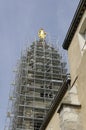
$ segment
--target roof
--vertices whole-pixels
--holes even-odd
[[[83,15],[85,10],[86,10],[86,0],[80,0],[79,4],[77,8],[72,21],[69,28],[65,38],[62,46],[63,46],[64,49],[68,50],[68,49],[70,45],[74,35],[76,31],[81,19]]]
[[[70,83],[70,75],[67,75],[67,76],[62,86],[59,90],[54,100],[53,99],[53,104],[51,104],[51,107],[46,117],[45,118],[43,123],[40,129],[41,130],[45,130],[45,128],[46,128],[54,113],[59,105],[61,101],[68,89],[68,87]]]

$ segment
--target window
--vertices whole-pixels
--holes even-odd
[[[84,44],[82,49],[86,49],[86,31],[85,29],[84,36]]]
[[[81,53],[82,55],[86,49],[86,19],[85,17],[84,21],[81,26],[79,34],[79,40]]]
[[[82,45],[81,46],[81,49],[82,53],[85,49],[86,51],[86,29],[83,33],[84,34],[81,34],[80,38],[81,36],[80,41]]]

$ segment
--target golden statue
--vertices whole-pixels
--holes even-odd
[[[46,37],[46,32],[41,28],[38,33],[39,38],[41,39],[45,39]]]

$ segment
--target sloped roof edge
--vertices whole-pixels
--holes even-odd
[[[86,9],[86,0],[80,0],[79,4],[77,8],[72,21],[69,28],[65,38],[62,46],[63,46],[64,49],[68,50],[69,47],[73,37],[76,31],[82,17],[84,12]]]

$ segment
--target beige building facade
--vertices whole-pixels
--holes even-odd
[[[67,43],[65,42],[63,46],[64,48],[66,44],[69,44],[67,49],[68,51],[69,64],[70,68],[71,80],[71,85],[72,87],[74,83],[76,86],[77,91],[78,99],[81,105],[80,113],[80,117],[82,122],[83,130],[86,130],[86,0],[83,0],[82,12],[84,12],[76,19],[80,21],[79,22],[75,32],[74,31],[73,39],[72,37],[71,42]],[[80,17],[82,18],[79,18]]]
[[[70,72],[71,80],[70,84],[67,83],[69,81],[67,80],[66,79],[66,85],[64,81],[64,83],[63,88],[67,87],[68,88],[64,91],[58,93],[62,93],[58,96],[63,95],[61,98],[61,100],[58,98],[55,99],[55,102],[58,102],[59,99],[59,104],[55,103],[53,107],[50,108],[53,109],[53,115],[51,111],[49,111],[49,112],[46,119],[41,128],[41,130],[86,130],[86,0],[80,0],[79,4],[76,11],[73,19],[70,26],[64,41],[63,44],[63,48],[67,50],[68,51],[68,55]],[[48,115],[50,114],[51,116]],[[48,119],[49,118],[51,119]]]

